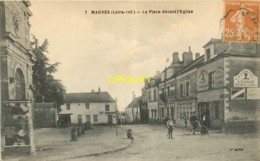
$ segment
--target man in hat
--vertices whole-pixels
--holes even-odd
[[[174,138],[172,136],[172,132],[174,128],[174,124],[172,120],[172,117],[169,117],[169,120],[167,121],[168,133],[168,137],[169,139],[172,138],[170,139]]]

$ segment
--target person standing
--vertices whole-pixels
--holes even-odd
[[[169,117],[169,120],[167,121],[168,133],[168,138],[170,139],[171,138],[172,140],[173,136],[172,138],[172,133],[174,128],[174,124],[172,120],[172,117]]]
[[[207,127],[208,122],[207,124],[207,122],[208,120],[206,112],[204,112],[202,116],[202,125],[203,125],[201,129],[201,132],[203,135],[208,134]]]
[[[184,116],[185,129],[187,129],[188,119],[188,117],[186,116]]]
[[[194,136],[195,134],[195,130],[197,127],[198,123],[198,119],[195,114],[195,111],[190,118],[190,122],[192,126],[192,131]]]

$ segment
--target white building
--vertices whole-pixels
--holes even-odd
[[[116,122],[116,101],[112,98],[108,92],[102,92],[98,91],[100,92],[80,93],[70,93],[66,94],[65,100],[65,104],[61,106],[61,112],[58,114],[60,119],[69,124],[72,123],[72,124],[83,123],[89,122],[91,125],[98,124],[115,124]]]
[[[142,101],[142,97],[141,96],[139,97],[134,97],[132,101],[125,109],[127,121],[130,122],[136,123],[140,122],[140,106],[141,108],[140,102]]]

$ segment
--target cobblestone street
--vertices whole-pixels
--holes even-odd
[[[103,160],[112,161],[134,161],[152,161],[150,160],[159,161],[171,161],[171,160],[188,161],[256,161],[260,159],[259,152],[259,135],[253,134],[245,134],[241,135],[237,134],[232,134],[210,133],[210,135],[203,136],[201,135],[194,135],[184,136],[181,129],[177,128],[174,131],[174,138],[169,140],[166,136],[167,129],[160,125],[129,125],[124,128],[130,128],[134,131],[135,142],[128,149],[118,152],[114,153],[88,157],[75,158],[74,160],[103,161]]]

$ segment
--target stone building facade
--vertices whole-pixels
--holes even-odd
[[[30,28],[29,17],[33,15],[29,9],[30,3],[29,1],[0,1],[0,54],[1,58],[0,62],[1,68],[1,96],[2,104],[1,108],[2,116],[1,115],[2,121],[1,130],[5,136],[4,145],[4,154],[11,155],[23,154],[35,151],[33,140],[32,111],[32,102],[33,98],[32,91],[32,66],[34,61],[34,57],[30,50]],[[24,136],[17,144],[16,136],[25,131],[28,135]],[[21,145],[25,145],[19,149],[15,148],[15,144]]]
[[[202,119],[202,114],[207,114],[207,124],[209,128],[220,129],[224,131],[232,131],[234,126],[241,125],[245,128],[250,127],[256,128],[257,124],[260,120],[260,109],[259,105],[260,101],[260,94],[259,81],[260,71],[258,67],[260,62],[260,45],[253,43],[245,43],[241,44],[235,43],[225,43],[219,39],[211,39],[204,47],[204,53],[201,57],[198,52],[195,55],[195,60],[192,59],[193,55],[189,48],[189,52],[183,52],[183,61],[179,61],[178,54],[174,53],[172,64],[168,67],[164,69],[161,75],[158,87],[158,93],[159,97],[158,102],[158,121],[162,123],[169,117],[173,117],[177,126],[184,126],[185,122],[184,120],[189,118],[191,114],[195,112],[199,119]],[[145,90],[149,91],[149,87]],[[244,130],[248,131],[249,129]]]
[[[204,59],[203,55],[202,57],[199,57],[181,71],[180,72],[176,74],[176,99],[175,103],[176,107],[176,113],[175,118],[177,126],[178,125],[184,125],[184,123],[185,119],[189,119],[192,114],[192,113],[196,112],[197,104],[197,87],[196,89],[197,83],[197,73],[198,65],[202,63]]]
[[[32,14],[28,8],[31,2],[11,1],[9,2],[0,2],[0,18],[1,22],[0,26],[1,40],[1,51],[1,80],[2,86],[1,95],[3,100],[29,100],[33,97],[30,89],[30,85],[32,85],[32,64],[33,56],[30,52],[30,29],[29,18]]]
[[[252,126],[252,121],[256,122],[260,120],[259,107],[260,100],[259,89],[259,82],[258,78],[260,75],[258,65],[260,62],[259,44],[247,43],[242,44],[230,43],[224,43],[219,40],[212,39],[204,46],[205,52],[205,62],[198,68],[197,77],[198,81],[197,85],[198,95],[197,94],[198,113],[199,117],[205,111],[208,116],[208,126],[214,128],[221,128],[224,130],[230,130],[229,125],[239,123],[241,129],[241,126]]]

